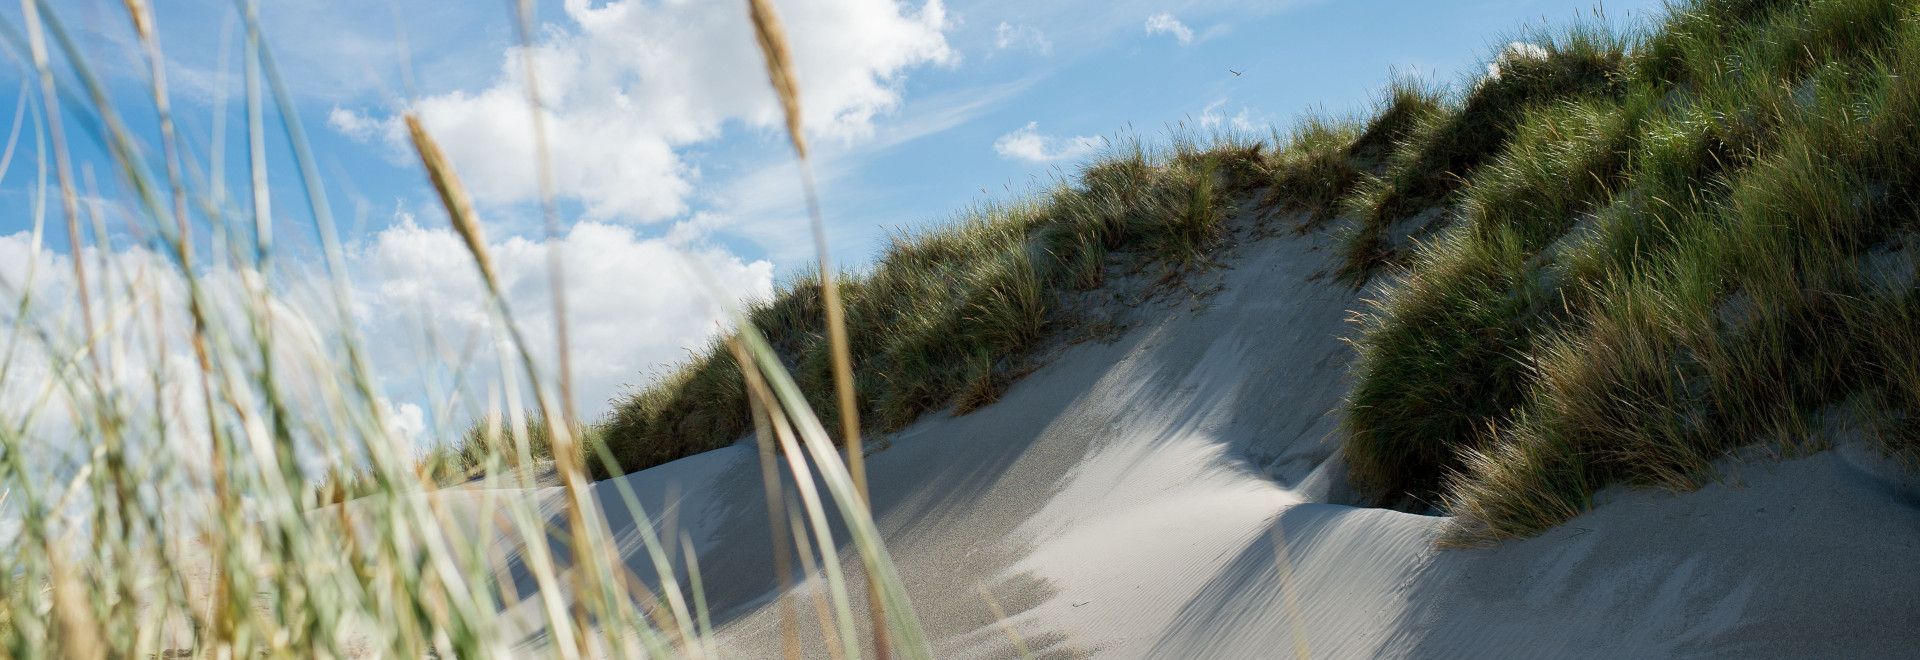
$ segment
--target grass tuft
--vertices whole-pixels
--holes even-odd
[[[1557,34],[1542,31],[1524,35],[1522,42],[1538,49],[1538,56],[1502,57],[1497,71],[1472,83],[1457,104],[1445,105],[1438,111],[1419,114],[1398,148],[1394,149],[1381,173],[1368,177],[1345,202],[1346,211],[1358,221],[1346,236],[1344,276],[1360,282],[1382,265],[1391,262],[1409,246],[1392,234],[1404,221],[1445,202],[1481,165],[1495,157],[1530,110],[1558,102],[1591,97],[1608,98],[1619,96],[1626,43],[1601,28],[1582,26]],[[1429,227],[1413,227],[1416,234]]]

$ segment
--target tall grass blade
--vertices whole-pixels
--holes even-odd
[[[821,293],[831,351],[832,367],[846,458],[861,503],[867,503],[868,493],[865,460],[844,310],[834,272],[807,148],[799,87],[782,23],[770,0],[747,0],[758,44],[766,62],[769,79],[782,106],[788,134],[796,155],[811,225],[821,282]],[[868,593],[876,651],[882,659],[889,657],[885,601],[876,589],[875,581],[870,580]]]

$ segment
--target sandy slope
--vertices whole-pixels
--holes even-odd
[[[1021,640],[1038,654],[1189,657],[1283,657],[1303,648],[1315,657],[1444,656],[1894,655],[1919,648],[1920,592],[1920,488],[1869,451],[1845,449],[1787,461],[1728,462],[1729,480],[1690,494],[1613,490],[1595,511],[1541,537],[1482,550],[1436,551],[1430,544],[1443,519],[1351,506],[1336,448],[1334,410],[1345,387],[1347,317],[1359,295],[1317,276],[1333,259],[1324,237],[1284,237],[1242,240],[1221,269],[1134,307],[1118,340],[1068,347],[990,406],[961,418],[930,414],[869,459],[876,513],[940,656],[1007,657],[1014,649],[978,591],[993,593]],[[737,657],[779,657],[764,503],[752,449],[743,445],[686,459],[629,477],[651,513],[694,539],[725,654]],[[650,573],[626,515],[612,515],[634,569]],[[810,601],[800,600],[803,629],[813,629]],[[609,507],[618,501],[609,482],[596,485]],[[815,631],[807,636],[809,655],[825,652]]]

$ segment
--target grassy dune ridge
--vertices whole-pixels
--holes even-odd
[[[1263,176],[1267,162],[1260,145],[1234,137],[1221,137],[1205,147],[1183,140],[1162,151],[1124,140],[1073,183],[1062,183],[1038,199],[973,209],[950,225],[922,233],[896,235],[871,272],[842,274],[862,417],[882,432],[900,429],[927,411],[952,405],[961,413],[994,400],[1020,366],[1020,357],[1049,332],[1049,304],[1056,291],[1100,286],[1106,255],[1115,250],[1143,250],[1170,269],[1188,268],[1206,257],[1223,232],[1228,200],[1245,195]],[[732,443],[750,430],[738,369],[720,341],[653,387],[620,403],[601,428],[603,441],[625,470],[639,469]],[[754,305],[748,316],[787,361],[808,398],[820,407],[832,403],[832,378],[821,320],[818,278],[806,277],[787,285],[771,300]]]
[[[1913,72],[1920,63],[1920,24],[1907,4],[1850,0],[1831,2],[1704,2],[1679,9],[1656,32],[1635,42],[1603,94],[1570,95],[1524,113],[1511,137],[1453,193],[1454,222],[1410,253],[1362,326],[1357,384],[1346,413],[1353,475],[1385,498],[1406,495],[1438,503],[1460,521],[1450,540],[1463,543],[1534,534],[1587,508],[1596,489],[1615,481],[1692,490],[1710,476],[1709,463],[1734,447],[1769,440],[1800,442],[1821,425],[1849,420],[1898,445],[1912,445],[1916,382],[1912,355],[1920,340],[1909,238],[1917,208],[1911,167],[1920,139]]]
[[[1310,117],[1271,140],[1179,141],[1161,153],[1126,142],[1035,198],[975,209],[947,227],[896,237],[870,273],[845,277],[865,419],[887,431],[949,404],[960,413],[993,399],[1021,354],[1049,332],[1046,305],[1053,291],[1100,286],[1098,265],[1110,250],[1138,250],[1177,268],[1200,261],[1218,238],[1222,210],[1246,201],[1307,213],[1307,228],[1342,233],[1349,281],[1379,286],[1356,331],[1357,379],[1345,410],[1346,451],[1356,482],[1382,502],[1425,502],[1458,516],[1451,542],[1470,543],[1537,533],[1586,509],[1595,490],[1617,481],[1691,490],[1708,478],[1710,461],[1737,447],[1763,441],[1797,441],[1838,419],[1903,447],[1915,445],[1914,402],[1920,401],[1920,304],[1914,284],[1915,157],[1920,155],[1920,23],[1909,6],[1886,0],[1703,0],[1677,5],[1654,24],[1624,34],[1591,24],[1521,32],[1521,44],[1489,56],[1499,72],[1446,89],[1397,79],[1366,118]],[[628,471],[727,444],[748,431],[736,369],[717,347],[617,406],[600,436]],[[831,400],[813,282],[801,278],[751,312],[817,405]]]

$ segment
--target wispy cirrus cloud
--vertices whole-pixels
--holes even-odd
[[[1053,44],[1043,31],[1037,27],[1026,24],[1013,24],[1003,21],[996,26],[994,44],[996,50],[1028,50],[1044,55],[1051,55],[1053,48]]]

